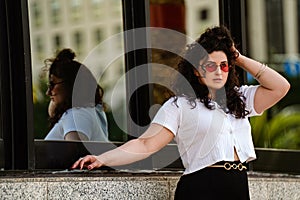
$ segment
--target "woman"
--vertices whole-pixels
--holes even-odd
[[[51,59],[46,59],[45,63],[51,63],[49,71],[49,82],[48,89],[46,93],[50,98],[50,101],[48,109],[51,130],[46,137],[45,140],[75,140],[98,141],[107,141],[108,132],[107,129],[107,120],[103,108],[103,103],[102,99],[103,95],[103,89],[98,85],[96,80],[88,68],[84,65],[74,60],[76,54],[70,49],[64,49],[59,52],[55,58]]]
[[[222,26],[207,29],[196,42],[188,46],[184,58],[179,62],[178,69],[181,74],[175,83],[176,95],[168,100],[157,113],[151,124],[144,134],[137,139],[132,140],[117,148],[97,156],[88,155],[75,162],[71,168],[86,168],[90,170],[103,166],[114,166],[128,164],[145,158],[158,151],[174,139],[177,143],[179,151],[185,170],[183,175],[178,183],[175,194],[175,199],[249,199],[248,183],[246,170],[248,162],[256,158],[251,135],[251,129],[248,117],[261,114],[285,96],[291,86],[280,74],[263,64],[240,54],[236,49],[232,38],[227,28]],[[255,86],[239,86],[237,75],[235,71],[235,63],[254,76],[260,84]],[[188,80],[189,88],[184,84]]]

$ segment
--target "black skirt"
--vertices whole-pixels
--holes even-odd
[[[179,181],[175,193],[175,200],[217,200],[221,199],[240,200],[250,200],[249,194],[248,179],[246,170],[241,171],[237,170],[228,170],[221,168],[208,167],[198,171],[182,176]],[[217,163],[218,165],[223,163]]]

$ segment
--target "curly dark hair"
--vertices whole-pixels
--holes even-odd
[[[98,104],[104,105],[103,98],[104,90],[97,82],[97,81],[89,69],[83,64],[75,60],[76,55],[73,50],[67,48],[57,52],[55,58],[49,58],[44,61],[45,65],[50,64],[49,73],[49,80],[51,75],[53,75],[63,80],[63,86],[65,94],[65,98],[63,103],[57,106],[54,111],[54,116],[49,118],[50,128],[52,128],[58,121],[66,110],[73,107],[85,107],[94,106]]]
[[[216,27],[208,28],[195,42],[187,46],[184,56],[179,60],[178,67],[179,75],[174,84],[174,89],[175,103],[178,96],[185,96],[194,109],[196,105],[196,99],[200,100],[208,109],[214,109],[214,104],[212,104],[209,94],[209,90],[205,84],[200,83],[198,77],[194,74],[194,70],[198,69],[200,61],[205,61],[208,57],[208,55],[214,51],[221,51],[226,54],[230,68],[227,81],[224,87],[225,91],[221,89],[217,91],[216,100],[220,106],[224,109],[225,112],[232,114],[237,118],[244,118],[250,112],[246,110],[245,101],[244,103],[245,98],[239,91],[239,87],[240,87],[237,73],[235,69],[234,60],[234,54],[231,50],[234,43],[233,39],[228,29],[224,26],[218,26]]]

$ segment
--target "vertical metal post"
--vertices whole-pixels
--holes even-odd
[[[139,66],[148,64],[148,48],[138,49],[138,47],[147,47],[147,30],[142,28],[147,27],[149,18],[148,13],[148,1],[134,0],[123,0],[123,10],[124,30],[125,32],[124,37],[126,73],[126,102],[129,102],[128,107],[129,113],[127,121],[128,138],[129,140],[140,136],[144,132],[151,121],[148,113],[151,105],[152,96],[150,93],[152,90],[150,84],[139,86],[143,83],[149,83],[149,81],[144,79],[150,79],[150,69],[145,71],[143,74],[139,74],[139,72],[135,71]],[[150,158],[137,163],[136,167],[140,169],[153,169],[152,161]],[[126,31],[130,31],[129,35]],[[128,51],[129,49],[133,51]]]
[[[225,26],[230,29],[230,30],[239,50],[244,54],[247,54],[246,50],[247,44],[247,40],[246,29],[247,31],[246,22],[246,10],[245,1],[247,0],[219,0],[219,6],[220,24]],[[245,82],[246,78],[246,75],[244,71],[238,69],[239,74],[240,72],[240,77],[242,78],[241,83]]]
[[[1,15],[0,19],[1,27],[1,50],[0,54],[1,72],[1,117],[3,121],[1,129],[3,134],[3,139],[5,151],[5,169],[34,169],[34,154],[33,131],[33,112],[32,91],[30,47],[28,14],[27,1],[17,1],[3,0],[1,3]]]
[[[123,0],[123,13],[124,27],[125,35],[124,33],[125,49],[125,54],[126,72],[133,70],[137,67],[148,63],[148,49],[137,49],[137,46],[147,46],[147,34],[146,30],[140,29],[146,27],[149,19],[147,13],[147,1],[135,0]],[[151,86],[149,85],[145,85],[139,88],[139,83],[144,82],[145,77],[149,79],[150,69],[142,77],[138,74],[132,73],[127,73],[126,79],[126,86],[127,94],[132,94],[131,96],[127,96],[127,102],[129,102],[129,110],[130,116],[128,116],[128,125],[129,139],[137,137],[146,129],[142,127],[147,126],[150,122],[150,118],[148,112],[150,107],[151,101],[151,94],[150,96]],[[133,51],[128,52],[128,49],[133,49]],[[136,125],[131,124],[133,120]],[[127,34],[126,31],[130,31],[130,34]],[[134,31],[138,29],[140,30]]]

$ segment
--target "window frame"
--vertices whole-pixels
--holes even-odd
[[[6,169],[18,170],[25,169],[30,170],[34,169],[34,156],[33,133],[33,110],[32,91],[31,66],[29,30],[29,26],[27,5],[27,1],[13,1],[5,0],[1,2],[0,25],[2,30],[6,30],[1,32],[1,49],[5,49],[5,51],[1,51],[0,55],[1,71],[1,117],[2,121],[1,126],[1,130],[3,134],[4,159],[4,166],[0,166]]]
[[[0,48],[6,51],[0,51],[0,104],[0,129],[3,139],[0,139],[0,168],[7,170],[28,170],[65,169],[75,160],[86,153],[84,149],[83,142],[55,142],[34,140],[33,129],[33,112],[31,58],[30,39],[28,12],[28,1],[4,0],[0,2],[0,28],[5,31],[0,32]],[[250,164],[250,169],[254,171],[262,171],[300,174],[300,164],[296,161],[300,154],[300,151],[266,149],[256,148],[258,159]],[[226,24],[231,30],[233,35],[240,43],[240,49],[244,54],[246,50],[245,4],[246,0],[219,0],[220,16],[220,24]],[[124,31],[136,28],[146,27],[149,23],[149,1],[131,0],[122,0]],[[137,169],[154,168],[158,168],[163,162],[164,158],[174,158],[174,161],[163,169],[176,170],[182,170],[182,164],[175,144],[170,144],[149,158],[132,166]],[[138,91],[130,102],[130,110],[136,123],[141,125],[149,123],[148,112],[152,101],[150,93],[152,89],[150,85],[142,88]],[[125,54],[125,61],[126,71],[149,61],[149,53],[147,49],[142,49]],[[111,143],[99,143],[87,142],[86,144],[98,149],[99,153],[111,148]],[[131,88],[137,88],[133,86],[138,84],[138,77],[130,77],[127,81],[127,91]],[[60,145],[66,145],[71,148],[67,151],[73,154],[60,154],[57,150]],[[131,45],[135,38],[130,38],[126,34],[124,37],[125,45]],[[45,156],[45,152],[57,153],[55,156]],[[144,42],[147,42],[147,34],[145,31]],[[129,131],[134,131],[131,125],[129,124]],[[63,161],[55,164],[58,158]],[[115,147],[122,143],[113,143]],[[240,72],[245,78],[245,72]]]

